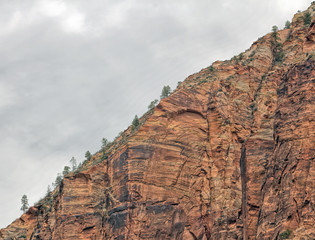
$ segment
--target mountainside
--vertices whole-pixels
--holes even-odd
[[[157,107],[140,118],[140,127],[135,132],[130,126],[105,153],[109,156],[104,158],[104,151],[97,152],[84,166],[82,171],[65,176],[60,186],[55,189],[50,200],[46,197],[6,228],[0,231],[0,239],[193,239],[315,239],[314,217],[315,179],[314,151],[315,147],[315,3],[309,9],[294,16],[290,29],[275,31],[259,39],[246,51],[228,61],[218,61],[197,73],[190,76],[168,97],[161,100]],[[305,12],[311,13],[313,21],[309,24],[304,22]]]

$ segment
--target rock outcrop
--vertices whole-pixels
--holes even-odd
[[[188,77],[169,97],[162,100],[157,107],[142,118],[140,127],[136,132],[129,128],[118,138],[108,152],[108,157],[104,158],[102,151],[94,155],[81,172],[67,175],[55,191],[50,201],[43,200],[6,228],[0,231],[0,239],[172,239],[315,239],[314,217],[315,177],[314,153],[315,147],[315,21],[305,27],[302,12],[294,16],[291,28],[278,31],[278,39],[269,34],[258,40],[247,51],[228,61],[218,62]],[[314,16],[315,4],[307,10]]]

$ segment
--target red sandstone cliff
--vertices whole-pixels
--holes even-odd
[[[82,172],[66,176],[54,193],[51,209],[43,200],[6,228],[0,231],[0,239],[193,239],[315,239],[314,201],[315,193],[315,168],[314,164],[315,134],[314,120],[315,112],[315,22],[305,28],[303,21],[303,12],[294,16],[291,29],[278,31],[284,55],[283,63],[275,62],[276,51],[271,33],[260,39],[241,55],[229,61],[215,62],[212,66],[188,77],[169,98],[163,99],[153,112],[146,114],[138,131],[132,133],[129,128],[115,143],[109,151],[109,158],[101,161],[102,152],[95,154]],[[307,10],[314,16],[315,4]]]

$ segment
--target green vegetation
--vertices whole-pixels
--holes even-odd
[[[102,141],[102,149],[105,149],[109,143],[109,141],[105,138],[103,138]]]
[[[60,185],[61,184],[64,177],[64,176],[68,175],[72,173],[77,173],[83,170],[83,166],[92,158],[92,154],[88,151],[84,154],[86,159],[83,163],[80,162],[77,166],[77,161],[73,156],[70,160],[71,166],[64,166],[62,173],[58,173],[54,182],[52,183],[53,189],[57,189]],[[58,192],[54,190],[53,191],[49,185],[48,184],[47,191],[45,197],[37,202],[36,204],[42,207],[41,210],[42,208],[43,213],[47,212],[46,213],[51,211],[54,199],[55,199],[58,194]],[[113,144],[106,139],[104,137],[102,140],[102,144],[103,156],[99,159],[104,160],[105,155],[107,159],[107,154],[106,152],[110,147]],[[23,211],[27,210],[28,206],[26,195],[22,197],[22,205],[21,210]]]
[[[171,92],[171,89],[169,85],[165,86],[164,86],[162,90],[162,92],[160,96],[160,99],[163,99],[169,96]]]
[[[231,75],[225,80],[228,81],[234,78],[234,75]]]
[[[252,113],[256,111],[257,111],[257,107],[253,101],[249,106],[251,110]]]
[[[132,122],[132,126],[131,131],[133,132],[137,130],[139,128],[140,124],[139,119],[137,115],[136,114]]]
[[[285,24],[285,29],[290,29],[291,28],[291,24],[290,21],[287,20]]]
[[[303,18],[304,22],[304,26],[309,26],[310,25],[312,20],[311,13],[310,12],[306,12],[306,14],[305,12]]]
[[[76,173],[81,171],[83,166],[84,165],[80,162],[78,165],[78,166],[75,172],[76,172]]]
[[[54,183],[53,184],[55,188],[57,187],[61,184],[62,180],[62,175],[59,173],[58,173]]]
[[[21,203],[22,205],[20,209],[22,212],[23,210],[24,214],[29,207],[27,195],[24,194],[21,199]]]
[[[237,56],[235,56],[231,58],[231,61],[235,61],[236,65],[237,64],[244,59],[244,53],[241,53]],[[244,65],[244,63],[241,64]]]
[[[92,153],[91,155],[90,151],[88,151],[85,153],[85,157],[88,162],[92,157]]]
[[[278,28],[277,26],[273,26],[272,29],[272,35],[271,33],[272,38],[271,43],[273,55],[273,64],[282,64],[284,56],[285,56],[283,49],[283,46],[281,42],[279,42],[280,39],[278,33]]]
[[[108,159],[108,152],[107,154],[108,149],[112,146],[112,142],[111,142],[105,138],[102,139],[102,144],[101,149],[102,153],[103,153],[101,158],[100,161],[97,161],[97,163],[104,160]],[[117,139],[120,134],[121,136],[121,133],[116,137]]]
[[[75,171],[77,168],[77,162],[75,158],[73,156],[70,160],[71,165],[72,167],[72,171]]]
[[[70,167],[68,166],[64,166],[64,168],[63,172],[62,172],[64,176],[69,174],[70,172]]]
[[[47,194],[45,195],[51,194],[51,189],[49,184],[47,187]]]
[[[280,39],[279,38],[278,35],[278,30],[279,30],[277,26],[275,24],[272,28],[272,37],[276,40]]]
[[[53,200],[52,196],[52,192],[50,187],[48,184],[46,196],[45,198],[47,203],[48,203],[49,207],[48,211],[49,210],[50,212],[52,205]]]
[[[212,65],[208,67],[208,70],[211,72],[213,72],[215,69]]]
[[[158,100],[156,99],[152,101],[151,102],[148,107],[149,112],[150,111],[154,109],[158,103]]]
[[[255,55],[256,51],[254,49],[249,56],[249,58],[251,58]]]
[[[279,238],[282,239],[288,239],[292,231],[288,229],[284,231],[285,232],[280,233]]]
[[[103,153],[107,151],[113,144],[114,143],[110,141],[105,138],[103,138],[102,141],[102,146],[101,146]],[[120,132],[116,138],[114,139],[116,139],[121,135],[124,133]]]
[[[238,58],[240,61],[244,58],[244,54],[242,53],[241,52],[238,56]]]
[[[282,44],[280,43],[279,42],[276,46],[275,50],[274,61],[276,63],[277,63],[281,64],[283,61],[283,59],[285,55],[282,48]]]

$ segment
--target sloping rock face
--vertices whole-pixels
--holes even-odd
[[[292,28],[278,32],[284,55],[283,63],[275,63],[275,52],[271,34],[260,39],[241,55],[229,61],[216,62],[210,67],[188,77],[169,98],[163,99],[153,112],[147,115],[138,131],[133,133],[130,128],[125,131],[126,140],[112,151],[108,159],[100,162],[101,153],[95,154],[87,168],[79,173],[66,176],[60,186],[55,191],[51,206],[40,204],[32,208],[19,219],[0,232],[0,239],[192,239],[315,239],[314,219],[315,171],[314,161],[315,137],[314,119],[315,115],[315,22],[304,28],[303,13],[299,13],[293,19]],[[314,15],[314,5],[307,9]]]

